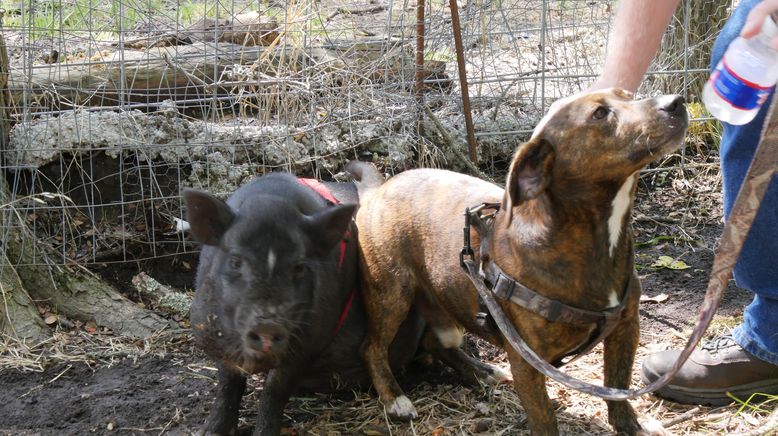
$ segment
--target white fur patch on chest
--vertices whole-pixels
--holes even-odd
[[[608,308],[612,308],[618,306],[620,303],[616,290],[612,290],[609,296],[609,303]]]
[[[631,196],[632,190],[636,181],[637,173],[635,173],[626,179],[626,180],[617,193],[612,202],[612,211],[608,220],[609,242],[609,253],[611,257],[620,239],[625,215],[629,211],[632,199]]]

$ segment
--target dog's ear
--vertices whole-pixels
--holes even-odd
[[[555,157],[555,152],[552,144],[545,139],[535,138],[519,146],[512,160],[506,184],[506,190],[511,203],[511,207],[517,206],[526,201],[536,197],[546,189],[551,179],[551,171]]]
[[[222,237],[232,223],[235,217],[235,213],[225,202],[207,193],[193,189],[184,189],[182,193],[187,210],[187,220],[190,225],[191,232],[198,241],[207,245],[218,245]]]

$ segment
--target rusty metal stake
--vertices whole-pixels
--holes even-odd
[[[465,64],[463,42],[462,43],[461,29],[458,11],[457,0],[449,0],[452,23],[457,61],[464,116],[466,125],[467,140],[469,147],[469,155],[474,164],[478,164],[477,145],[474,133],[474,128],[471,111]]]
[[[424,101],[423,91],[424,71],[425,28],[425,0],[417,0],[416,19],[416,45],[415,68],[415,93],[417,104],[419,108],[423,107]],[[423,111],[419,110],[418,129],[420,137],[424,137]],[[420,150],[419,156],[420,160],[423,156],[423,151]],[[423,141],[419,143],[423,145]]]

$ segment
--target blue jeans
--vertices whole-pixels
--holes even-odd
[[[745,309],[743,323],[733,330],[734,340],[748,352],[765,361],[778,365],[778,177],[773,177],[734,270],[734,276],[738,286],[753,291],[755,295],[753,302]],[[724,215],[728,216],[757,147],[770,103],[772,94],[754,120],[744,126],[734,126],[725,123],[720,146],[720,157],[723,181]],[[744,0],[733,13],[716,40],[712,52],[712,68],[716,65],[731,41],[739,35],[749,12],[760,0]]]

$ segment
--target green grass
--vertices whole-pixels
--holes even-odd
[[[132,31],[145,20],[152,21],[163,15],[169,15],[185,26],[205,16],[215,16],[218,8],[211,2],[192,0],[61,0],[52,1],[40,0],[0,0],[0,7],[8,11],[3,20],[4,27],[27,31],[32,40],[56,36],[63,33],[76,34],[82,32],[92,34],[106,32],[117,34],[122,31]],[[256,1],[250,0],[245,7],[256,9],[258,5]],[[226,9],[223,15],[229,15]],[[225,3],[222,8],[227,8]]]
[[[448,62],[452,61],[456,59],[455,54],[448,48],[444,48],[440,50],[425,50],[424,57],[425,60],[435,61]]]

